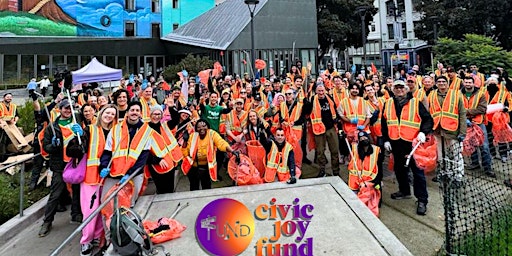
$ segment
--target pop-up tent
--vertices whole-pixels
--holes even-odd
[[[87,65],[80,69],[72,72],[72,83],[75,84],[87,83],[98,82],[103,82],[120,80],[122,77],[122,69],[117,69],[111,68],[102,64],[94,57]]]

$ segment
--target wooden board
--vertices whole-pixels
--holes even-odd
[[[23,147],[28,145],[28,143],[25,139],[25,138],[21,133],[17,126],[13,124],[9,124],[9,125],[3,127],[5,132],[8,136],[15,147],[19,149]]]

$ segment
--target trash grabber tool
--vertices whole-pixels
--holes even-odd
[[[47,116],[49,125],[50,125],[52,132],[54,136],[56,135],[54,126],[53,125],[53,120],[51,120],[51,116],[49,110],[46,105],[45,103],[44,105],[44,96],[36,92],[33,93],[35,94],[42,99],[43,99],[43,104],[45,108],[46,112],[45,110]]]
[[[182,203],[179,203],[176,209],[173,213],[170,218],[173,219],[177,216],[177,214],[190,205],[189,204],[188,202],[183,205],[180,204]]]
[[[409,167],[410,160],[412,157],[414,153],[421,144],[421,142],[418,142],[412,150],[407,157],[406,164],[405,162],[405,167]]]
[[[73,122],[76,123],[77,123],[76,118],[74,111],[73,104],[69,90],[70,89],[65,90],[67,91],[67,96],[70,104],[72,116],[73,118]],[[77,138],[80,146],[82,143],[80,136],[77,136]]]

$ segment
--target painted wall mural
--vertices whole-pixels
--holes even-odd
[[[153,29],[159,29],[161,22],[160,1],[150,0],[0,0],[0,36],[70,36],[93,37],[125,37],[125,26],[134,28],[134,36],[141,37],[151,37]]]

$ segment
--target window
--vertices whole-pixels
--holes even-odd
[[[129,22],[125,22],[125,37],[134,37],[135,35],[135,23],[130,21]]]
[[[154,13],[159,13],[160,11],[160,0],[152,0],[151,3],[151,11]]]
[[[179,8],[178,4],[178,0],[171,0],[173,1],[172,4],[172,8],[174,9]]]
[[[136,0],[125,0],[125,9],[128,10],[135,10],[135,5],[134,1]]]
[[[386,2],[386,9],[388,16],[394,16],[394,0],[390,0]]]
[[[152,26],[151,28],[152,34],[152,38],[160,38],[160,23],[152,23],[151,26]]]
[[[401,26],[402,30],[402,36],[405,40],[407,37],[407,27],[405,21],[404,24],[403,22]]]
[[[394,33],[394,28],[393,24],[389,24],[387,25],[388,29],[389,39],[391,40],[395,38]]]
[[[405,1],[403,0],[397,0],[397,9],[399,14],[404,13],[405,11]]]
[[[174,30],[178,29],[179,25],[178,23],[174,23],[173,26],[173,30]]]
[[[370,30],[371,32],[375,32],[376,30],[376,26],[374,22],[373,21],[370,25]]]

